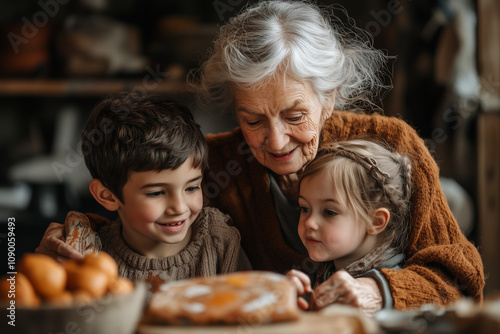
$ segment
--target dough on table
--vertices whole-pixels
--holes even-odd
[[[245,324],[268,323],[298,320],[299,313],[296,290],[288,280],[282,275],[275,273],[263,271],[244,271],[230,274],[197,278],[166,283],[152,296],[146,311],[145,322],[149,324],[192,325],[225,324]]]

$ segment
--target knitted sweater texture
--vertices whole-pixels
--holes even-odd
[[[412,179],[414,188],[411,199],[411,229],[405,264],[402,270],[381,269],[389,283],[395,309],[407,309],[429,303],[448,305],[464,295],[470,296],[480,303],[483,297],[484,278],[482,260],[476,248],[461,232],[450,210],[440,187],[438,166],[415,130],[398,118],[382,116],[377,114],[369,115],[350,112],[335,112],[325,125],[322,136],[323,143],[361,136],[371,136],[385,141],[394,149],[409,156],[412,160]],[[231,132],[206,136],[209,143],[209,162],[210,170],[205,177],[204,192],[207,203],[230,215],[241,236],[242,246],[255,269],[271,270],[283,273],[293,268],[304,269],[311,265],[310,259],[290,248],[285,241],[280,229],[280,224],[276,216],[270,189],[268,170],[255,159],[244,139],[242,131],[238,128]]]
[[[148,258],[136,252],[125,243],[121,234],[121,221],[117,220],[111,223],[102,224],[98,230],[103,246],[103,250],[111,255],[117,263],[119,268],[119,275],[135,281],[142,281],[146,283],[150,292],[154,292],[161,285],[166,282],[202,276],[212,276],[236,271],[237,267],[240,244],[240,236],[236,228],[228,225],[230,217],[213,208],[203,208],[192,226],[193,231],[190,243],[177,255],[159,259]]]

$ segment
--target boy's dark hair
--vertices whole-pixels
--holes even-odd
[[[194,120],[190,110],[186,107],[174,101],[158,96],[144,96],[136,94],[122,92],[105,99],[94,108],[87,121],[81,136],[82,142],[82,152],[85,158],[85,163],[93,178],[97,178],[116,196],[123,202],[122,190],[128,179],[129,172],[158,171],[169,169],[175,169],[182,165],[189,157],[193,158],[193,167],[205,170],[207,166],[208,150],[207,144],[198,124]]]

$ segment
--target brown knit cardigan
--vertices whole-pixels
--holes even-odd
[[[325,125],[322,137],[323,143],[359,136],[373,136],[384,140],[395,149],[412,157],[413,186],[409,246],[406,253],[407,259],[403,270],[381,269],[387,279],[394,301],[394,309],[406,309],[428,303],[447,305],[465,295],[473,297],[479,303],[483,297],[484,278],[482,260],[476,248],[461,232],[450,210],[440,187],[438,167],[423,141],[409,125],[397,118],[348,112],[335,112]],[[255,269],[271,270],[284,273],[292,268],[303,268],[311,264],[309,259],[288,247],[280,230],[280,224],[276,216],[270,189],[268,170],[255,159],[245,141],[240,129],[238,128],[231,132],[206,136],[209,143],[209,171],[205,177],[204,192],[207,203],[230,215],[242,238],[242,246]]]

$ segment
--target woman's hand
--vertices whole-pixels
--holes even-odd
[[[341,270],[334,273],[331,277],[316,288],[311,297],[311,309],[320,309],[334,303],[349,305],[359,308],[367,314],[372,314],[383,308],[383,299],[380,289],[376,280],[372,278],[354,278],[345,271]]]
[[[297,290],[298,298],[297,302],[299,307],[305,310],[308,309],[309,306],[306,300],[301,296],[306,293],[311,293],[311,285],[310,278],[304,273],[297,270],[293,269],[286,273],[286,277],[293,283]]]
[[[64,235],[64,225],[56,223],[51,223],[46,230],[42,239],[39,246],[35,250],[36,254],[37,253],[48,255],[59,261],[70,259],[82,259],[84,256],[72,247],[68,245],[63,241]]]

